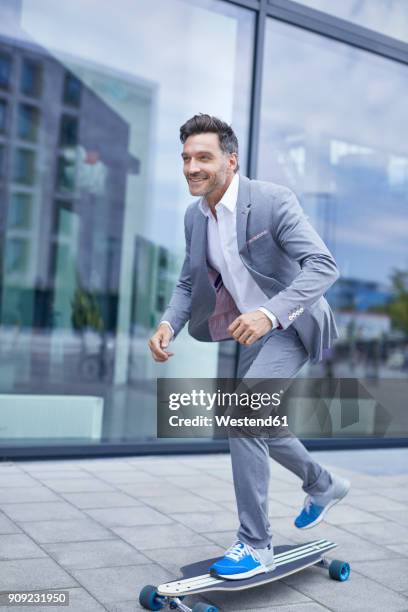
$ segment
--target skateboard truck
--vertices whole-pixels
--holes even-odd
[[[183,597],[160,595],[157,591],[157,587],[150,585],[146,585],[139,594],[139,603],[147,610],[159,610],[164,609],[167,605],[170,610],[178,610],[182,612],[219,612],[219,609],[209,604],[201,603],[202,602],[195,604],[192,609],[182,602]]]

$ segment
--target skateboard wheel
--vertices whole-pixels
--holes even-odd
[[[218,608],[214,607],[214,606],[203,603],[199,603],[195,604],[192,609],[192,612],[219,612]]]
[[[139,595],[139,601],[142,606],[143,607],[148,610],[155,611],[161,610],[164,606],[163,600],[158,594],[155,586],[149,585],[144,586]]]
[[[339,581],[345,581],[349,578],[351,569],[349,563],[343,561],[337,560],[333,560],[329,566],[329,574],[332,579]]]

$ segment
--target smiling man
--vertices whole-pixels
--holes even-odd
[[[293,378],[308,360],[317,363],[338,335],[332,311],[323,295],[338,277],[338,270],[332,255],[305,216],[293,192],[281,185],[252,180],[238,173],[238,141],[231,127],[216,117],[200,114],[189,119],[180,129],[183,169],[191,195],[198,197],[187,209],[185,215],[186,254],[179,280],[157,330],[148,342],[155,361],[164,362],[175,355],[167,347],[189,320],[189,334],[200,341],[209,342],[234,339],[240,346],[237,377],[246,379]],[[313,527],[323,519],[327,510],[348,493],[349,482],[329,472],[317,463],[295,436],[263,437],[249,435],[243,430],[240,435],[229,436],[229,441],[237,506],[240,524],[235,542],[211,568],[212,573],[226,579],[241,579],[274,569],[272,534],[268,518],[269,456],[300,477],[307,496],[294,525],[301,529]]]

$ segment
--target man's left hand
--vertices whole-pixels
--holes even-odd
[[[257,310],[255,311],[246,313],[239,316],[229,325],[228,330],[236,341],[244,345],[250,345],[272,329],[272,322],[262,311]]]

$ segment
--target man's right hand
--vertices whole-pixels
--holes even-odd
[[[169,352],[164,350],[168,345],[172,337],[172,332],[167,324],[161,323],[154,334],[149,340],[148,345],[151,351],[154,360],[158,362],[162,362],[167,361],[169,357],[173,356],[175,354],[173,352]]]

